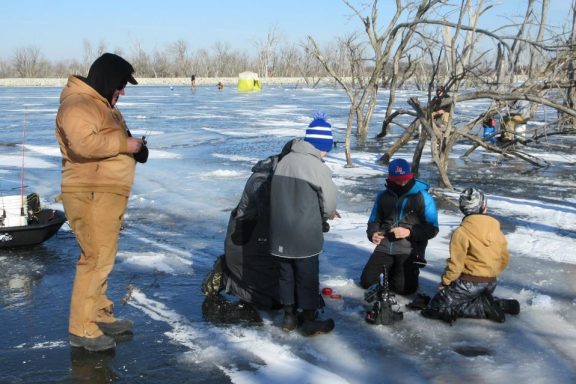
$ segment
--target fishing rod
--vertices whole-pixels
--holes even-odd
[[[143,145],[147,145],[147,137],[149,140],[149,136],[150,138],[152,132],[149,126],[148,125],[143,135],[141,138]],[[114,110],[115,108],[120,114],[121,117],[122,115],[122,120],[124,124],[124,126],[130,137],[134,137],[130,131],[126,122],[123,115],[118,107],[119,106],[114,106]]]
[[[152,133],[152,131],[148,123],[145,131],[143,136],[142,137],[142,141],[143,145],[147,145],[147,142],[150,137]]]
[[[150,122],[147,122],[146,127],[146,129],[143,136],[142,135],[143,144],[146,145],[148,140],[152,134],[152,131]],[[160,116],[159,113],[159,109],[157,106],[156,111],[156,116]]]
[[[25,107],[24,115],[24,119],[22,133],[22,149],[21,172],[21,184],[20,188],[21,206],[21,214],[20,212],[21,217],[25,217],[24,204],[24,177],[25,155],[26,136],[27,126],[27,107]]]
[[[21,157],[20,182],[20,196],[16,195],[12,196],[4,196],[3,191],[0,191],[1,203],[0,225],[5,226],[21,226],[26,225],[27,219],[27,215],[28,199],[25,200],[24,191],[25,187],[24,183],[25,175],[25,153],[27,124],[27,107],[24,113],[24,119],[22,128]],[[15,218],[18,217],[18,206],[19,208],[19,220]]]

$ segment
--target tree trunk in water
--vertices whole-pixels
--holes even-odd
[[[575,105],[576,94],[576,90],[573,85],[575,78],[575,64],[574,59],[570,59],[568,66],[568,72],[567,76],[571,84],[568,88],[566,92],[566,106],[573,109]],[[576,1],[573,1],[572,6],[572,27],[570,39],[570,49],[573,50],[574,45],[576,42]],[[569,118],[568,122],[570,126],[576,126],[576,120],[572,117],[564,116]]]
[[[352,129],[353,119],[353,114],[351,110],[350,109],[348,116],[348,117],[345,140],[345,151],[346,163],[346,167],[353,167],[352,160],[350,146]]]
[[[453,142],[457,136],[453,129],[451,121],[449,122],[445,128],[441,130],[441,134],[437,136],[437,146],[436,144],[437,152],[436,161],[438,168],[440,179],[440,183],[442,187],[453,188],[448,176],[448,163],[453,144]]]
[[[443,134],[436,137],[436,140],[431,140],[432,152],[432,156],[435,163],[436,163],[439,174],[440,180],[440,186],[446,188],[453,188],[450,181],[447,173],[449,156],[450,154],[449,146],[447,144],[447,139],[444,134]]]
[[[422,154],[426,143],[428,139],[428,135],[427,131],[423,129],[420,134],[419,141],[415,149],[412,162],[412,172],[417,176],[419,172],[419,166]]]
[[[358,119],[357,120],[357,124],[358,124],[356,133],[359,143],[363,144],[366,142],[367,136],[367,128],[365,125],[365,121],[360,118]]]
[[[449,153],[442,153],[440,156],[440,162],[436,165],[438,165],[439,174],[442,188],[443,187],[453,189],[453,187],[450,181],[447,173],[448,165]]]
[[[410,140],[414,135],[415,130],[419,127],[420,123],[419,124],[419,119],[415,119],[406,130],[402,135],[395,143],[391,145],[384,155],[379,159],[379,163],[384,164],[388,164],[393,155],[401,148],[410,141]]]

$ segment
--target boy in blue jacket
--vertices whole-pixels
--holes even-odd
[[[428,192],[428,185],[414,177],[409,163],[403,159],[396,159],[390,162],[386,189],[378,194],[367,225],[367,235],[369,240],[377,245],[364,268],[361,275],[360,286],[365,289],[377,283],[384,266],[388,271],[389,280],[388,285],[393,292],[403,295],[414,293],[418,288],[419,269],[425,265],[425,249],[429,239],[435,237],[438,232],[438,221],[436,204],[433,198]]]

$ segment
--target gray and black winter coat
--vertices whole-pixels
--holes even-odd
[[[271,198],[270,236],[271,244],[270,251],[272,255],[287,258],[303,258],[318,255],[323,247],[323,222],[334,215],[336,211],[336,199],[337,189],[332,179],[332,172],[322,161],[320,151],[308,142],[294,139],[291,150],[278,164],[272,179]]]

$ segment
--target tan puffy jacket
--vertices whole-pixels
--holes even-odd
[[[479,277],[498,277],[507,266],[509,259],[507,241],[500,229],[500,224],[495,218],[481,214],[474,214],[465,217],[459,227],[453,232],[450,243],[450,254],[445,271],[442,277],[442,285],[449,285],[463,274]]]
[[[106,192],[129,196],[133,182],[136,162],[131,154],[127,153],[127,133],[126,124],[120,112],[110,106],[107,100],[95,90],[80,79],[74,76],[70,76],[67,84],[60,95],[60,106],[56,118],[56,128],[55,133],[60,146],[62,157],[62,192]]]

